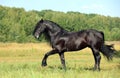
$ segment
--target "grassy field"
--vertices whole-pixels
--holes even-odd
[[[66,64],[67,66],[67,71],[65,71],[61,68],[61,64],[59,58],[59,56],[57,55],[50,56],[48,59],[48,66],[43,68],[41,66],[41,61],[45,53],[51,50],[49,44],[45,43],[27,43],[23,44],[15,43],[0,43],[0,78],[119,78],[120,76],[120,57],[115,57],[114,56],[113,61],[108,62],[102,55],[101,64],[101,70],[100,72],[92,70],[94,63],[94,59],[91,50],[87,48],[83,50],[75,52],[69,53],[65,53]],[[120,42],[107,42],[105,43],[110,44],[114,43],[115,45],[115,49],[119,51],[120,53]]]

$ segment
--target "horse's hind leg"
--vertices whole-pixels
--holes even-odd
[[[98,69],[100,72],[100,63],[101,57],[99,52],[100,51],[95,48],[92,48],[92,50],[94,57],[95,61],[94,70]]]

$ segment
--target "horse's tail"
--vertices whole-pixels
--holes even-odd
[[[107,57],[106,58],[109,60],[112,60],[113,55],[115,51],[114,47],[113,49],[113,44],[111,45],[107,45],[103,44],[100,49],[103,55]]]

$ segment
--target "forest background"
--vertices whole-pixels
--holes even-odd
[[[95,14],[88,14],[77,12],[69,11],[65,13],[65,12],[56,11],[50,10],[45,10],[37,11],[35,10],[27,11],[22,8],[18,8],[12,7],[13,8],[2,6],[0,6],[0,42],[16,42],[20,43],[35,42],[39,42],[33,37],[32,33],[37,22],[42,18],[46,20],[50,20],[53,21],[58,24],[65,29],[69,31],[79,31],[85,29],[96,29],[104,32],[105,36],[105,40],[108,41],[120,41],[120,18],[118,17],[114,17],[106,16]],[[39,40],[41,42],[42,42],[46,41],[44,36],[43,34]]]

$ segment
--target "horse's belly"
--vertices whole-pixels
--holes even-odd
[[[67,44],[66,47],[67,51],[75,51],[80,50],[88,46],[87,45],[86,43],[82,41],[83,42],[75,43],[75,42]]]

